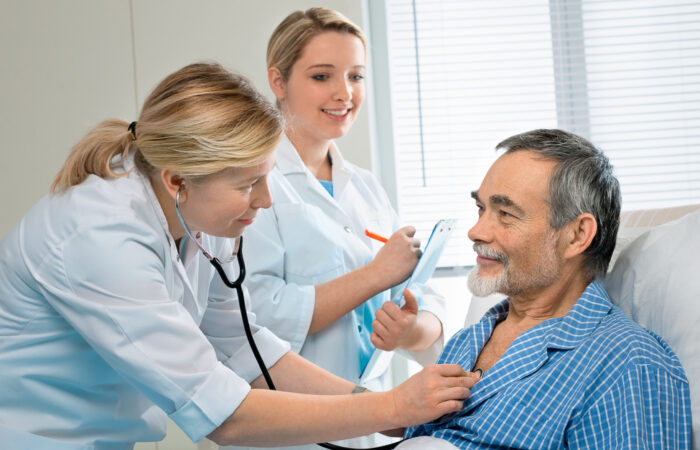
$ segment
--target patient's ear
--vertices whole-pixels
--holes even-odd
[[[597,223],[595,217],[589,213],[582,213],[569,223],[564,226],[563,233],[564,240],[563,244],[565,245],[564,254],[564,258],[572,258],[584,252],[591,244],[597,232]]]

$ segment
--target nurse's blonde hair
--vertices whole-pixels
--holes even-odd
[[[296,11],[286,17],[276,28],[270,38],[267,50],[267,68],[276,67],[280,72],[283,81],[288,81],[294,63],[298,60],[307,43],[314,37],[325,32],[332,31],[357,36],[366,49],[366,39],[361,29],[347,18],[337,11],[317,7],[302,11]]]
[[[218,64],[199,63],[186,66],[165,78],[146,99],[139,117],[132,129],[128,122],[117,119],[106,120],[96,126],[75,145],[51,186],[51,192],[58,193],[82,182],[91,174],[104,178],[124,176],[114,170],[129,152],[135,151],[135,166],[149,177],[161,169],[167,168],[192,179],[202,178],[230,167],[248,167],[260,164],[267,160],[274,150],[283,130],[283,120],[279,112],[243,77],[228,71]]]

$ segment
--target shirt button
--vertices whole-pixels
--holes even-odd
[[[344,225],[344,229],[347,233],[351,233],[352,231],[351,227],[346,225],[345,227]]]
[[[358,325],[358,330],[361,334],[363,330],[363,329],[361,325]]]

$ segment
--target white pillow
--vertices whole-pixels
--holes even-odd
[[[684,368],[690,383],[691,405],[693,413],[693,449],[700,450],[700,210],[674,221],[653,228],[637,237],[622,251],[606,279],[606,286],[612,301],[641,325],[661,336],[675,352]]]

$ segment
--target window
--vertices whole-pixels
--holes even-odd
[[[380,130],[394,130],[379,137],[381,148],[394,148],[394,154],[381,154],[382,179],[397,186],[386,186],[395,199],[403,221],[417,225],[420,237],[425,237],[436,218],[457,217],[460,223],[439,265],[453,268],[473,265],[473,256],[466,232],[476,220],[476,210],[468,193],[477,187],[496,155],[493,147],[505,137],[535,128],[564,128],[588,138],[610,157],[622,186],[624,210],[700,203],[700,1],[522,0],[475,1],[469,0],[387,0],[370,2],[375,95]]]

